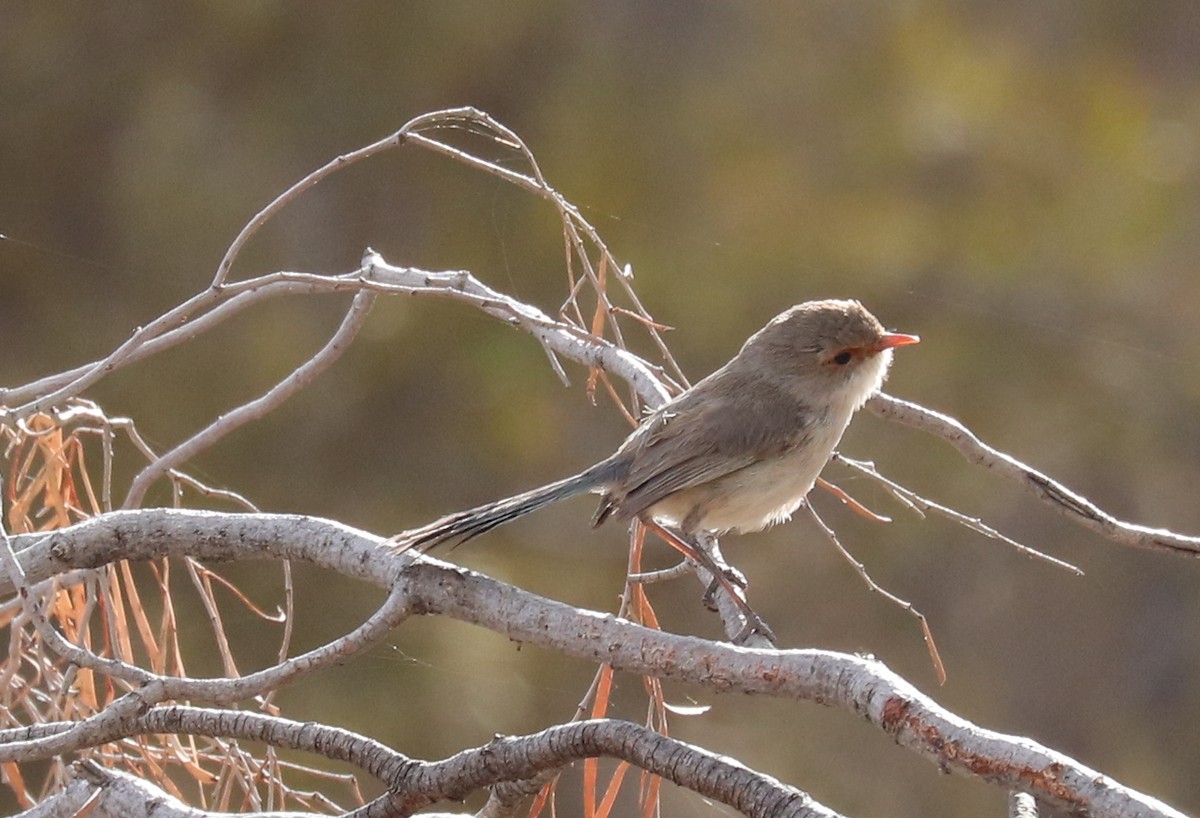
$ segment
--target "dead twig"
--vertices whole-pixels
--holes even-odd
[[[1185,556],[1200,557],[1200,537],[1181,534],[1165,529],[1148,527],[1123,521],[1106,512],[1090,500],[1008,454],[988,445],[956,418],[880,392],[867,402],[867,407],[881,417],[931,433],[951,444],[969,461],[1013,481],[1064,516],[1115,543],[1132,547],[1166,551]]]
[[[839,552],[861,577],[868,587],[917,619],[920,624],[925,643],[940,686],[946,682],[946,672],[926,617],[909,602],[886,590],[872,579],[862,563],[855,558],[842,544],[833,529],[824,522],[809,503],[804,506],[810,516]]]
[[[832,459],[860,472],[883,485],[893,497],[922,516],[927,512],[931,511],[982,535],[1005,543],[1025,555],[1051,564],[1069,571],[1081,577],[1084,572],[1073,564],[1047,554],[1017,541],[982,522],[979,518],[969,516],[924,497],[879,473],[874,464],[867,461],[860,461],[835,453]]]

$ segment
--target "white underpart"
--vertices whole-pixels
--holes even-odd
[[[721,478],[707,486],[675,493],[656,505],[652,512],[655,518],[670,524],[680,525],[698,502],[704,506],[701,520],[693,528],[721,533],[755,531],[788,519],[802,503],[840,440],[853,415],[882,384],[893,355],[890,348],[864,361],[831,397],[820,420],[814,424],[813,433],[806,442],[780,457],[762,461]]]

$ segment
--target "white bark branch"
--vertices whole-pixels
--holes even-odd
[[[225,813],[198,809],[188,806],[160,788],[142,779],[127,773],[85,761],[76,765],[76,778],[65,792],[82,792],[85,786],[89,792],[86,815],[90,818],[236,818],[318,818],[318,814],[294,812]],[[75,818],[76,812],[49,813]],[[14,818],[33,818],[33,811]],[[70,806],[70,801],[55,806]]]
[[[739,763],[630,722],[602,719],[558,725],[528,736],[497,737],[484,746],[463,751],[435,763],[411,759],[378,742],[346,730],[256,713],[177,706],[157,707],[89,736],[89,746],[153,732],[240,739],[309,753],[354,765],[388,785],[389,793],[353,813],[360,816],[405,815],[439,801],[460,801],[475,791],[501,783],[524,780],[587,758],[608,757],[622,760],[757,818],[837,818],[837,814],[798,790]]]
[[[190,730],[182,721],[154,723],[154,719],[197,717],[216,736],[235,718],[245,725],[288,732],[282,720],[220,710],[215,717],[160,705],[171,699],[230,704],[262,694],[370,648],[412,613],[448,615],[527,642],[636,673],[726,690],[818,701],[861,715],[898,742],[947,770],[987,780],[1013,792],[1013,810],[1037,800],[1052,807],[1102,816],[1179,816],[1176,812],[1032,741],[984,730],[949,713],[877,662],[821,650],[749,650],[643,628],[615,616],[580,610],[439,562],[394,554],[377,546],[378,538],[334,523],[295,516],[148,511],[110,514],[43,537],[20,536],[2,544],[0,592],[17,591],[20,598],[0,606],[30,618],[47,646],[74,664],[119,682],[117,689],[135,688],[89,718],[0,731],[0,762],[42,759],[148,729]],[[354,293],[354,303],[331,342],[264,395],[227,413],[159,457],[128,430],[150,462],[133,481],[124,505],[140,506],[149,485],[164,474],[183,481],[178,467],[241,425],[276,408],[337,358],[361,327],[372,301],[381,294],[452,298],[534,336],[563,380],[560,356],[623,378],[640,401],[653,407],[666,400],[683,378],[629,280],[594,229],[547,181],[520,136],[480,111],[462,108],[418,116],[392,135],[331,161],[299,181],[256,214],[231,244],[208,288],[150,322],[102,359],[14,388],[0,389],[0,423],[17,428],[35,413],[62,409],[109,374],[211,330],[244,309],[280,295]],[[229,274],[242,248],[264,223],[317,182],[354,162],[405,144],[429,149],[510,182],[550,202],[562,221],[571,291],[557,318],[488,287],[467,272],[433,272],[396,267],[369,250],[360,269],[340,275],[282,272],[231,282]],[[390,590],[384,604],[356,630],[320,648],[240,678],[201,679],[168,677],[86,651],[55,633],[34,597],[42,582],[121,559],[146,559],[169,555],[216,559],[300,559]],[[1200,538],[1120,521],[1081,495],[982,441],[959,421],[937,412],[881,393],[867,404],[879,416],[930,432],[955,446],[969,461],[1011,480],[1073,521],[1118,544],[1200,557]],[[690,751],[659,737],[647,751],[620,726],[579,723],[470,750],[437,765],[410,762],[384,747],[389,763],[421,774],[440,798],[493,781],[489,764],[501,753],[520,769],[494,781],[512,781],[551,767],[531,763],[530,753],[544,742],[544,760],[562,753],[556,741],[571,736],[573,761],[581,744],[614,757],[637,756],[651,766]],[[161,815],[214,815],[188,808],[125,774],[83,769],[91,790],[75,781],[45,809],[67,809],[85,794],[101,814],[133,814],[158,802]],[[442,141],[443,131],[466,129],[520,156],[529,172],[515,170]],[[655,367],[625,349],[617,315],[638,319],[664,355],[664,367]],[[743,782],[735,798],[752,798],[751,791],[787,798],[798,815],[828,814],[777,782],[733,776]],[[585,320],[575,296],[589,283],[599,305],[591,322]],[[379,799],[361,810],[364,815],[399,814],[396,799]],[[635,310],[614,307],[603,282],[616,283]],[[725,769],[706,785],[704,775],[686,784],[713,797]],[[727,630],[737,607],[722,599]],[[748,814],[782,814],[752,802]],[[301,729],[328,740],[334,728]]]
[[[337,276],[279,272],[203,292],[146,326],[102,360],[19,387],[0,390],[0,421],[21,419],[77,395],[109,373],[203,332],[261,299],[300,292],[327,293],[374,291],[453,298],[467,303],[534,336],[547,351],[590,367],[597,367],[626,380],[650,407],[659,405],[670,395],[659,372],[634,354],[490,288],[466,272],[441,273],[395,267],[369,251],[360,270]],[[966,459],[1017,483],[1060,514],[1117,544],[1200,557],[1200,537],[1135,524],[1117,519],[1092,501],[1023,462],[987,444],[958,420],[926,407],[881,393],[869,400],[867,407],[883,418],[929,432],[953,445]],[[202,432],[185,453],[191,457],[207,441]],[[16,400],[26,403],[9,409]]]
[[[950,416],[886,394],[878,394],[868,402],[867,407],[880,416],[931,433],[951,444],[969,461],[1013,481],[1068,519],[1093,531],[1115,543],[1132,547],[1166,551],[1190,557],[1200,557],[1200,537],[1180,534],[1164,529],[1152,528],[1123,521],[1104,511],[1087,498],[1013,457],[985,443],[961,422]]]
[[[123,508],[135,508],[139,506],[151,483],[169,471],[184,463],[239,427],[264,416],[311,382],[338,359],[364,325],[377,294],[362,289],[355,297],[340,326],[322,349],[261,396],[220,417],[207,427],[144,467],[133,481],[123,504]]]
[[[1098,816],[1183,816],[1155,799],[1129,789],[1070,758],[1027,739],[983,729],[945,710],[877,661],[821,650],[755,650],[647,629],[607,614],[578,609],[428,558],[414,559],[378,547],[379,538],[327,521],[298,516],[221,514],[172,510],[115,512],[45,536],[23,535],[12,539],[28,582],[40,581],[58,571],[97,566],[122,558],[141,560],[186,553],[203,560],[298,559],[383,587],[395,587],[413,613],[440,614],[484,626],[517,641],[526,642],[593,662],[608,662],[620,670],[698,685],[720,692],[740,692],[820,702],[862,716],[901,745],[946,770],[984,780],[1008,790],[1027,792],[1053,807]],[[56,736],[41,750],[60,753],[71,744]],[[130,716],[106,713],[108,726]],[[0,750],[0,761],[13,757]]]

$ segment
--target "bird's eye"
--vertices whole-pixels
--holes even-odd
[[[843,350],[832,358],[832,362],[840,366],[844,366],[850,362],[853,356],[849,350]]]

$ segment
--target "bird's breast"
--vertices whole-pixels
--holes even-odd
[[[830,418],[818,424],[783,453],[766,458],[702,485],[676,492],[658,503],[652,511],[653,516],[684,527],[687,533],[704,530],[720,533],[756,531],[785,520],[798,508],[812,487],[844,431],[848,418]]]

